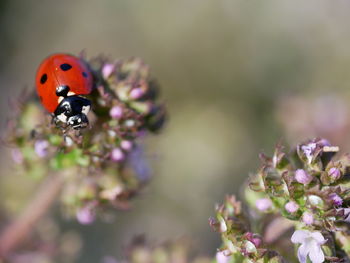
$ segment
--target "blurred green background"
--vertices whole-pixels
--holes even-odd
[[[135,235],[143,233],[151,240],[159,242],[186,236],[195,240],[198,254],[213,256],[220,243],[219,236],[208,227],[208,217],[214,214],[214,204],[220,202],[226,193],[238,193],[249,173],[255,171],[259,164],[258,153],[262,151],[270,153],[278,140],[285,137],[286,131],[278,111],[282,99],[297,95],[311,100],[317,96],[335,96],[347,101],[349,97],[348,87],[350,82],[350,1],[298,1],[270,0],[266,1],[200,0],[179,0],[175,1],[157,0],[67,0],[55,1],[33,0],[0,0],[0,82],[1,92],[0,113],[3,131],[6,117],[9,113],[7,101],[25,87],[34,88],[35,71],[42,59],[53,52],[67,52],[76,54],[84,49],[89,57],[103,53],[113,58],[142,57],[151,67],[162,88],[162,99],[166,102],[170,119],[161,135],[153,137],[147,141],[147,155],[151,160],[155,176],[142,195],[133,201],[133,209],[129,212],[118,213],[111,223],[99,221],[91,226],[80,226],[77,222],[63,220],[57,209],[53,212],[63,231],[76,231],[81,238],[82,246],[77,262],[101,262],[107,254],[121,259],[124,245]],[[9,161],[10,157],[2,146],[0,181],[0,209],[11,215],[16,215],[31,195],[36,183],[29,178],[16,175],[16,167]],[[282,119],[288,123],[290,117],[287,111]],[[304,139],[315,135],[306,133]],[[330,106],[325,103],[322,108],[326,109]]]

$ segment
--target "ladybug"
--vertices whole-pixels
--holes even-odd
[[[60,121],[67,124],[75,129],[80,129],[88,126],[88,120],[87,115],[91,107],[91,102],[82,96],[80,96],[90,94],[93,88],[93,76],[87,65],[80,58],[67,54],[53,54],[45,59],[38,68],[36,75],[36,87],[38,95],[43,105],[53,116],[56,123]]]

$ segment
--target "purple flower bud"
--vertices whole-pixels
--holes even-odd
[[[11,154],[12,158],[15,163],[20,164],[22,163],[24,158],[23,159],[23,155],[22,153],[18,148],[14,148],[13,150],[12,148]]]
[[[331,146],[330,142],[326,139],[322,138],[318,141],[318,144],[323,147],[326,146]]]
[[[299,169],[295,171],[295,177],[296,181],[302,184],[306,185],[310,183],[313,179],[313,177],[306,172],[306,171],[302,169]]]
[[[129,95],[131,99],[137,99],[141,98],[144,94],[144,91],[140,88],[135,88],[131,90]]]
[[[247,232],[245,235],[246,239],[253,243],[256,248],[259,248],[262,243],[262,238],[257,235],[250,232]]]
[[[290,202],[286,203],[285,207],[286,211],[290,213],[294,213],[299,209],[299,205],[297,203],[293,201],[288,201]]]
[[[41,158],[43,158],[47,156],[49,144],[48,141],[44,140],[39,140],[35,142],[34,148],[37,155]]]
[[[255,203],[258,210],[263,211],[265,211],[272,207],[272,201],[268,198],[262,198],[255,201],[257,202]]]
[[[122,107],[117,105],[117,106],[112,107],[109,113],[110,113],[110,116],[115,119],[120,119],[123,115],[123,109]]]
[[[335,193],[333,193],[329,195],[329,197],[332,202],[335,206],[341,206],[343,202],[342,198],[337,194]]]
[[[122,149],[126,151],[130,151],[132,149],[133,145],[134,144],[130,141],[126,140],[122,140],[120,145]]]
[[[337,167],[333,167],[329,169],[328,174],[331,177],[335,180],[339,179],[341,176],[341,174],[340,169],[336,168]]]
[[[106,79],[112,74],[115,69],[115,64],[108,63],[104,65],[102,69],[102,75],[104,79]]]
[[[86,206],[78,210],[76,214],[76,217],[79,222],[80,223],[85,225],[90,224],[94,222],[96,217],[96,214],[94,210],[94,206],[88,205],[86,205]]]
[[[314,218],[312,214],[308,212],[304,212],[304,213],[302,217],[303,222],[307,225],[309,225],[313,224],[314,220]]]
[[[111,160],[115,162],[120,162],[124,160],[125,159],[125,155],[121,149],[119,148],[114,148],[111,152]]]

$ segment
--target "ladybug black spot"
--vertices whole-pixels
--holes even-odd
[[[42,75],[40,79],[40,83],[43,84],[47,81],[47,74],[46,73]]]
[[[86,72],[82,72],[83,77],[86,78],[88,77],[88,74]]]
[[[69,64],[66,63],[62,64],[61,63],[60,68],[64,71],[66,71],[71,69],[73,67]]]
[[[43,101],[43,97],[41,96],[39,96],[40,101],[42,102]]]

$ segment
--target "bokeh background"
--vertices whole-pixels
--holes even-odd
[[[134,200],[132,211],[117,213],[113,221],[100,220],[91,226],[82,226],[74,221],[67,221],[62,218],[57,207],[50,214],[59,224],[59,230],[67,233],[68,249],[79,250],[75,262],[102,262],[106,256],[122,258],[125,245],[137,234],[145,234],[153,243],[187,236],[195,241],[195,253],[212,257],[220,243],[219,236],[208,227],[208,218],[214,214],[214,205],[222,200],[226,193],[239,194],[243,182],[259,165],[258,152],[271,153],[276,142],[281,139],[290,144],[318,135],[325,136],[348,151],[350,129],[348,120],[350,73],[350,1],[302,0],[291,1],[277,0],[260,1],[208,0],[179,0],[175,1],[153,0],[66,0],[56,1],[34,0],[0,0],[0,106],[1,130],[4,130],[6,117],[9,113],[8,100],[26,87],[32,90],[36,68],[43,58],[54,52],[78,53],[84,49],[89,57],[103,53],[114,58],[142,57],[151,67],[162,88],[162,99],[166,102],[170,118],[163,133],[146,141],[147,154],[152,164],[155,177],[140,197]],[[0,192],[0,212],[13,216],[19,213],[35,190],[38,182],[18,175],[5,147],[1,147]]]

